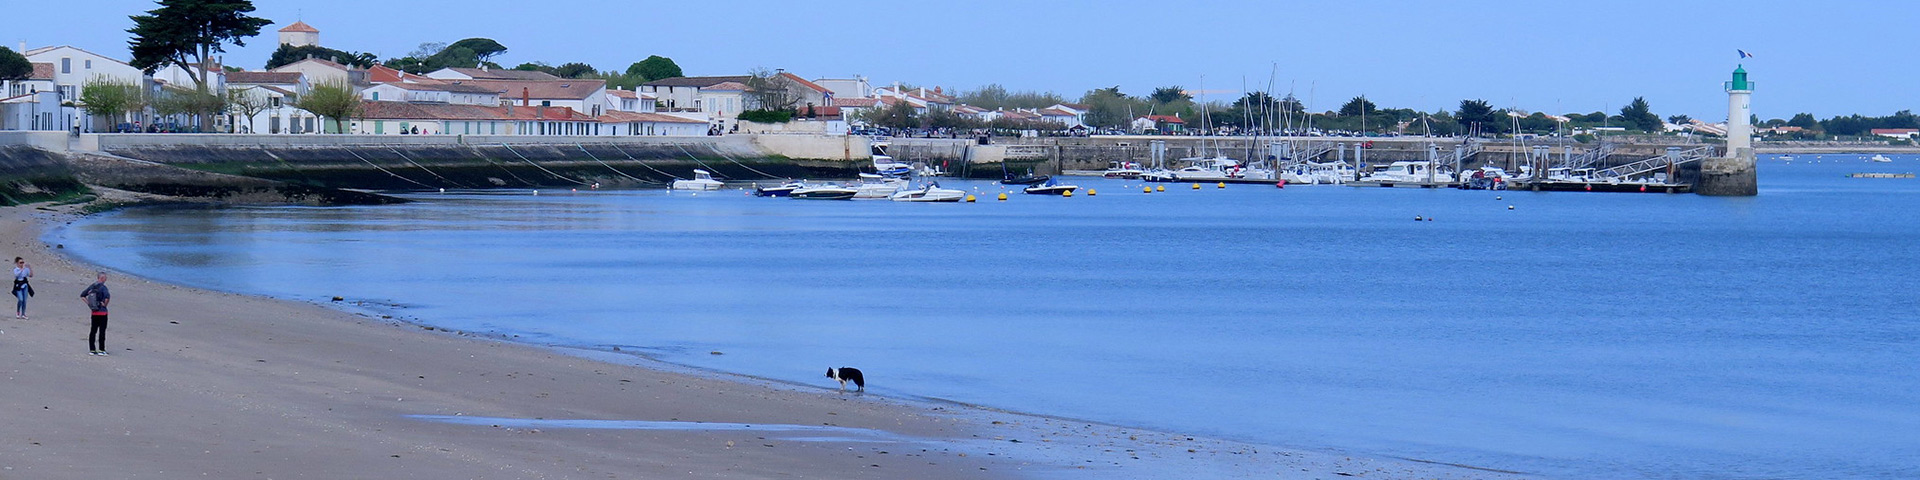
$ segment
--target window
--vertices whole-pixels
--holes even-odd
[[[64,58],[64,56],[61,60],[61,73],[66,74],[71,73],[71,58]]]
[[[82,68],[90,70],[92,67],[92,63],[90,59],[84,60]]]
[[[541,105],[543,107],[551,107],[551,101],[542,100]]]
[[[380,99],[380,93],[376,91],[372,93],[372,100],[375,101],[379,101]]]

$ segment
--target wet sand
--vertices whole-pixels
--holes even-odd
[[[1074,421],[837,392],[824,376],[818,386],[793,386],[736,376],[695,372],[637,357],[601,353],[588,356],[410,325],[307,303],[193,289],[110,272],[113,299],[107,358],[85,353],[86,311],[78,296],[96,268],[69,259],[39,239],[45,228],[75,219],[72,207],[0,207],[0,255],[25,257],[37,268],[28,320],[0,319],[0,416],[0,478],[1167,478],[1334,478],[1346,474],[1378,478],[1506,478],[1502,473],[1401,460],[1355,457],[1336,452],[1291,450]]]

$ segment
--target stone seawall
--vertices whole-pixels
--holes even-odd
[[[63,156],[46,150],[22,145],[0,145],[0,206],[5,206],[46,201],[78,196],[87,192],[87,187],[75,176],[71,167]]]

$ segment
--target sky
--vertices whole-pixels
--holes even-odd
[[[322,46],[398,58],[424,42],[449,42],[470,37],[490,37],[510,48],[495,61],[509,67],[524,62],[585,62],[603,70],[619,70],[652,54],[672,58],[690,75],[735,75],[755,68],[784,69],[811,79],[865,76],[878,86],[897,82],[964,90],[997,83],[1011,90],[1053,91],[1073,100],[1091,89],[1118,85],[1125,93],[1143,95],[1162,85],[1207,91],[1206,100],[1228,101],[1244,91],[1292,92],[1316,111],[1336,109],[1348,99],[1363,94],[1382,107],[1453,111],[1463,99],[1484,99],[1497,107],[1554,113],[1606,111],[1613,114],[1634,97],[1644,96],[1657,114],[1724,120],[1727,105],[1721,83],[1742,63],[1755,80],[1754,112],[1765,120],[1806,112],[1822,117],[1851,114],[1880,115],[1920,107],[1912,23],[1920,19],[1920,1],[1475,1],[975,0],[963,2],[730,0],[529,2],[522,0],[399,1],[335,0],[320,2],[256,0],[256,16],[277,22],[244,47],[229,47],[226,64],[258,70],[277,45],[275,30],[300,19],[320,29]],[[156,7],[149,1],[65,0],[56,8],[15,9],[0,19],[0,39],[6,47],[68,45],[124,59],[131,16]],[[1755,56],[1740,60],[1737,48]]]

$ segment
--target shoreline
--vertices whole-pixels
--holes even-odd
[[[78,291],[89,265],[44,243],[42,235],[75,218],[80,206],[33,205],[0,208],[0,222],[29,227],[9,230],[0,240],[36,265],[38,295],[28,308],[35,319],[0,327],[0,357],[13,361],[5,403],[15,412],[74,410],[73,415],[20,415],[19,440],[3,446],[9,472],[57,477],[124,477],[170,469],[222,476],[288,476],[319,471],[338,477],[388,477],[426,472],[435,477],[632,476],[759,478],[794,474],[865,478],[1165,478],[1209,471],[1208,477],[1321,478],[1349,471],[1390,478],[1489,478],[1489,470],[1414,459],[1366,458],[1339,453],[1255,445],[926,399],[836,394],[832,389],[674,364],[640,353],[535,343],[343,309],[341,305],[199,289],[116,273],[109,283],[122,298],[111,328],[115,356],[101,359],[78,354],[83,321],[69,319],[57,292]],[[482,426],[423,420],[418,415],[482,416],[522,427]],[[86,392],[60,403],[34,394],[57,388]],[[191,413],[129,419],[123,411],[148,408]],[[127,463],[93,462],[78,450],[103,451]],[[240,444],[276,446],[268,450],[217,452]],[[118,428],[124,435],[94,437]],[[793,427],[805,435],[777,433]]]

